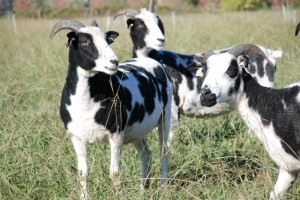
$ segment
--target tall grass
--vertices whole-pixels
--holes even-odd
[[[68,50],[64,44],[66,40],[65,33],[59,33],[52,42],[49,38],[50,29],[58,20],[39,20],[17,19],[18,33],[14,34],[9,18],[1,18],[0,53],[0,199],[77,199],[79,194],[79,181],[77,180],[76,159],[72,145],[64,129],[58,113],[60,94],[66,76]],[[248,130],[234,111],[230,114],[215,118],[197,119],[183,117],[177,130],[174,143],[171,148],[170,165],[170,181],[166,188],[159,187],[160,168],[157,132],[155,131],[149,136],[148,141],[153,153],[153,179],[149,190],[139,191],[140,166],[139,157],[131,145],[124,146],[122,166],[122,175],[123,195],[116,192],[109,177],[110,150],[108,145],[90,145],[88,149],[88,159],[89,171],[88,186],[91,199],[254,199],[266,199],[276,181],[278,170],[276,166],[267,155],[259,142]],[[191,53],[227,47],[242,43],[256,43],[272,49],[280,49],[284,51],[284,57],[278,61],[278,70],[276,76],[276,88],[300,80],[300,38],[294,38],[295,24],[284,23],[280,12],[245,12],[243,13],[195,14],[179,14],[176,19],[177,24],[173,28],[170,14],[161,16],[166,28],[167,49],[183,53]],[[112,47],[122,61],[129,58],[131,53],[131,44],[124,20],[120,18],[111,24],[110,29],[117,31],[121,34]],[[288,195],[288,199],[296,199],[300,196],[299,179]],[[102,29],[106,29],[106,18],[99,18],[98,21]],[[77,19],[89,25],[93,19]]]

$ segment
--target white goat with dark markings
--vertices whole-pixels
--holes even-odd
[[[292,186],[300,171],[300,82],[288,86],[282,89],[276,89],[265,87],[259,84],[256,79],[252,77],[249,71],[249,60],[247,53],[250,51],[258,55],[264,56],[268,61],[269,59],[261,49],[254,45],[246,44],[231,49],[226,53],[208,56],[203,58],[206,62],[206,76],[203,83],[201,91],[202,92],[201,103],[205,106],[211,106],[221,102],[230,102],[234,104],[240,115],[247,125],[255,134],[262,143],[272,160],[278,165],[280,170],[278,178],[274,188],[270,195],[270,199],[281,199],[285,197],[290,187]]]
[[[127,25],[130,30],[130,34],[133,44],[133,56],[142,57],[149,57],[154,59],[161,63],[167,70],[172,79],[174,90],[173,94],[172,111],[171,128],[169,140],[169,144],[171,142],[174,136],[175,128],[179,120],[180,114],[184,114],[191,117],[200,117],[198,118],[217,116],[232,111],[233,109],[228,103],[219,103],[210,108],[202,106],[199,100],[201,96],[200,90],[205,74],[201,73],[196,74],[189,71],[188,66],[195,64],[194,58],[195,54],[187,55],[181,54],[171,51],[161,50],[165,44],[164,27],[162,22],[159,17],[154,14],[153,9],[149,11],[145,9],[141,9],[138,11],[130,9],[125,9],[120,11],[115,15],[114,19],[125,14],[127,18]],[[251,73],[263,86],[273,87],[275,73],[276,71],[276,62],[274,58],[270,58],[274,62],[270,63],[268,62],[261,56],[253,54],[249,55],[251,66]],[[281,57],[282,51],[273,51],[260,46],[258,46],[272,57],[278,58]],[[233,47],[219,50],[214,50],[213,53],[221,53],[227,51]]]
[[[51,40],[58,31],[65,29],[72,30],[67,34],[68,38],[67,45],[69,48],[69,68],[61,99],[60,112],[61,118],[67,131],[71,138],[78,160],[78,169],[81,186],[81,199],[87,199],[87,185],[86,181],[88,173],[87,158],[87,144],[97,142],[95,141],[109,143],[111,148],[111,153],[110,176],[115,185],[120,185],[120,179],[121,155],[123,145],[127,143],[132,143],[140,155],[141,163],[142,187],[149,187],[149,179],[151,167],[151,152],[148,147],[145,138],[155,127],[158,127],[159,137],[159,142],[162,166],[161,167],[161,182],[163,186],[167,183],[168,167],[168,150],[167,143],[170,126],[172,87],[171,81],[164,68],[155,60],[148,58],[131,59],[119,65],[117,57],[109,46],[118,35],[115,31],[102,32],[94,20],[92,26],[86,26],[74,20],[64,20],[57,23],[53,28],[50,36]]]

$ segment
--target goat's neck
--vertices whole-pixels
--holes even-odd
[[[87,102],[90,101],[94,101],[93,98],[95,98],[98,100],[105,99],[109,99],[113,97],[114,95],[113,89],[115,85],[111,79],[111,76],[104,73],[98,72],[87,71],[78,66],[77,67],[69,68],[68,76],[67,77],[66,82],[66,86],[65,86],[68,92],[72,95],[76,96],[78,102],[79,101]]]
[[[133,58],[139,58],[148,57],[149,53],[151,50],[152,49],[145,48],[147,47],[136,49],[138,48],[133,47],[133,52],[132,50]]]
[[[265,133],[263,128],[267,122],[263,115],[262,117],[262,112],[261,108],[266,109],[264,110],[272,109],[268,103],[270,98],[273,98],[272,93],[273,89],[262,86],[253,78],[248,73],[248,76],[244,76],[241,81],[240,87],[235,99],[236,105],[240,115],[248,126],[264,144],[264,135]]]

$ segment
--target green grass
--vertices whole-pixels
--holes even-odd
[[[67,49],[64,44],[66,32],[60,32],[51,42],[49,35],[52,27],[58,20],[41,20],[17,19],[17,34],[14,34],[9,17],[0,18],[1,31],[0,41],[0,199],[78,199],[79,184],[76,169],[76,157],[71,143],[64,130],[58,111],[60,95],[67,71]],[[138,190],[140,171],[140,162],[135,150],[131,145],[125,146],[123,153],[122,174],[123,196],[115,191],[109,176],[109,166],[110,154],[108,145],[90,145],[88,151],[89,176],[88,181],[89,194],[92,199],[251,199],[266,199],[274,185],[279,171],[255,137],[251,134],[235,112],[229,114],[216,118],[196,119],[183,117],[177,130],[174,143],[171,147],[169,185],[165,188],[159,187],[160,167],[157,135],[155,130],[149,137],[148,141],[153,154],[153,178],[150,189],[142,192]],[[276,88],[300,80],[300,38],[294,37],[295,24],[284,23],[280,12],[259,12],[204,14],[190,14],[178,15],[176,27],[172,27],[171,15],[161,15],[166,31],[167,49],[183,53],[191,53],[227,47],[242,43],[256,43],[272,49],[280,49],[284,51],[284,57],[278,61],[278,70],[276,76]],[[129,57],[131,53],[131,44],[126,26],[122,18],[111,23],[111,29],[117,31],[121,34],[112,47],[122,61]],[[300,195],[299,178],[289,193],[288,199],[297,199]],[[97,18],[102,29],[106,29],[106,18]],[[93,19],[78,19],[89,25]]]

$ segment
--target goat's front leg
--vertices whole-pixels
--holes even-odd
[[[141,164],[141,174],[142,178],[141,183],[141,188],[149,188],[149,179],[151,171],[152,154],[150,149],[148,147],[145,139],[143,139],[135,142],[134,145],[138,152],[140,156]]]
[[[296,178],[297,178],[298,172],[296,173],[289,172],[283,169],[280,169],[279,175],[276,183],[273,190],[270,195],[270,200],[278,200],[283,199],[286,195],[288,191],[293,184]]]
[[[119,133],[116,133],[109,137],[109,139],[111,150],[111,157],[110,172],[110,176],[113,182],[114,186],[119,186],[120,184],[120,178],[121,164],[121,160],[123,141],[123,134]]]
[[[77,138],[75,137],[71,137],[71,140],[73,144],[73,146],[77,156],[78,166],[78,173],[81,186],[81,192],[80,199],[85,200],[88,198],[87,187],[87,178],[88,172],[87,161],[87,157],[86,148],[87,146],[85,142],[83,142]]]

